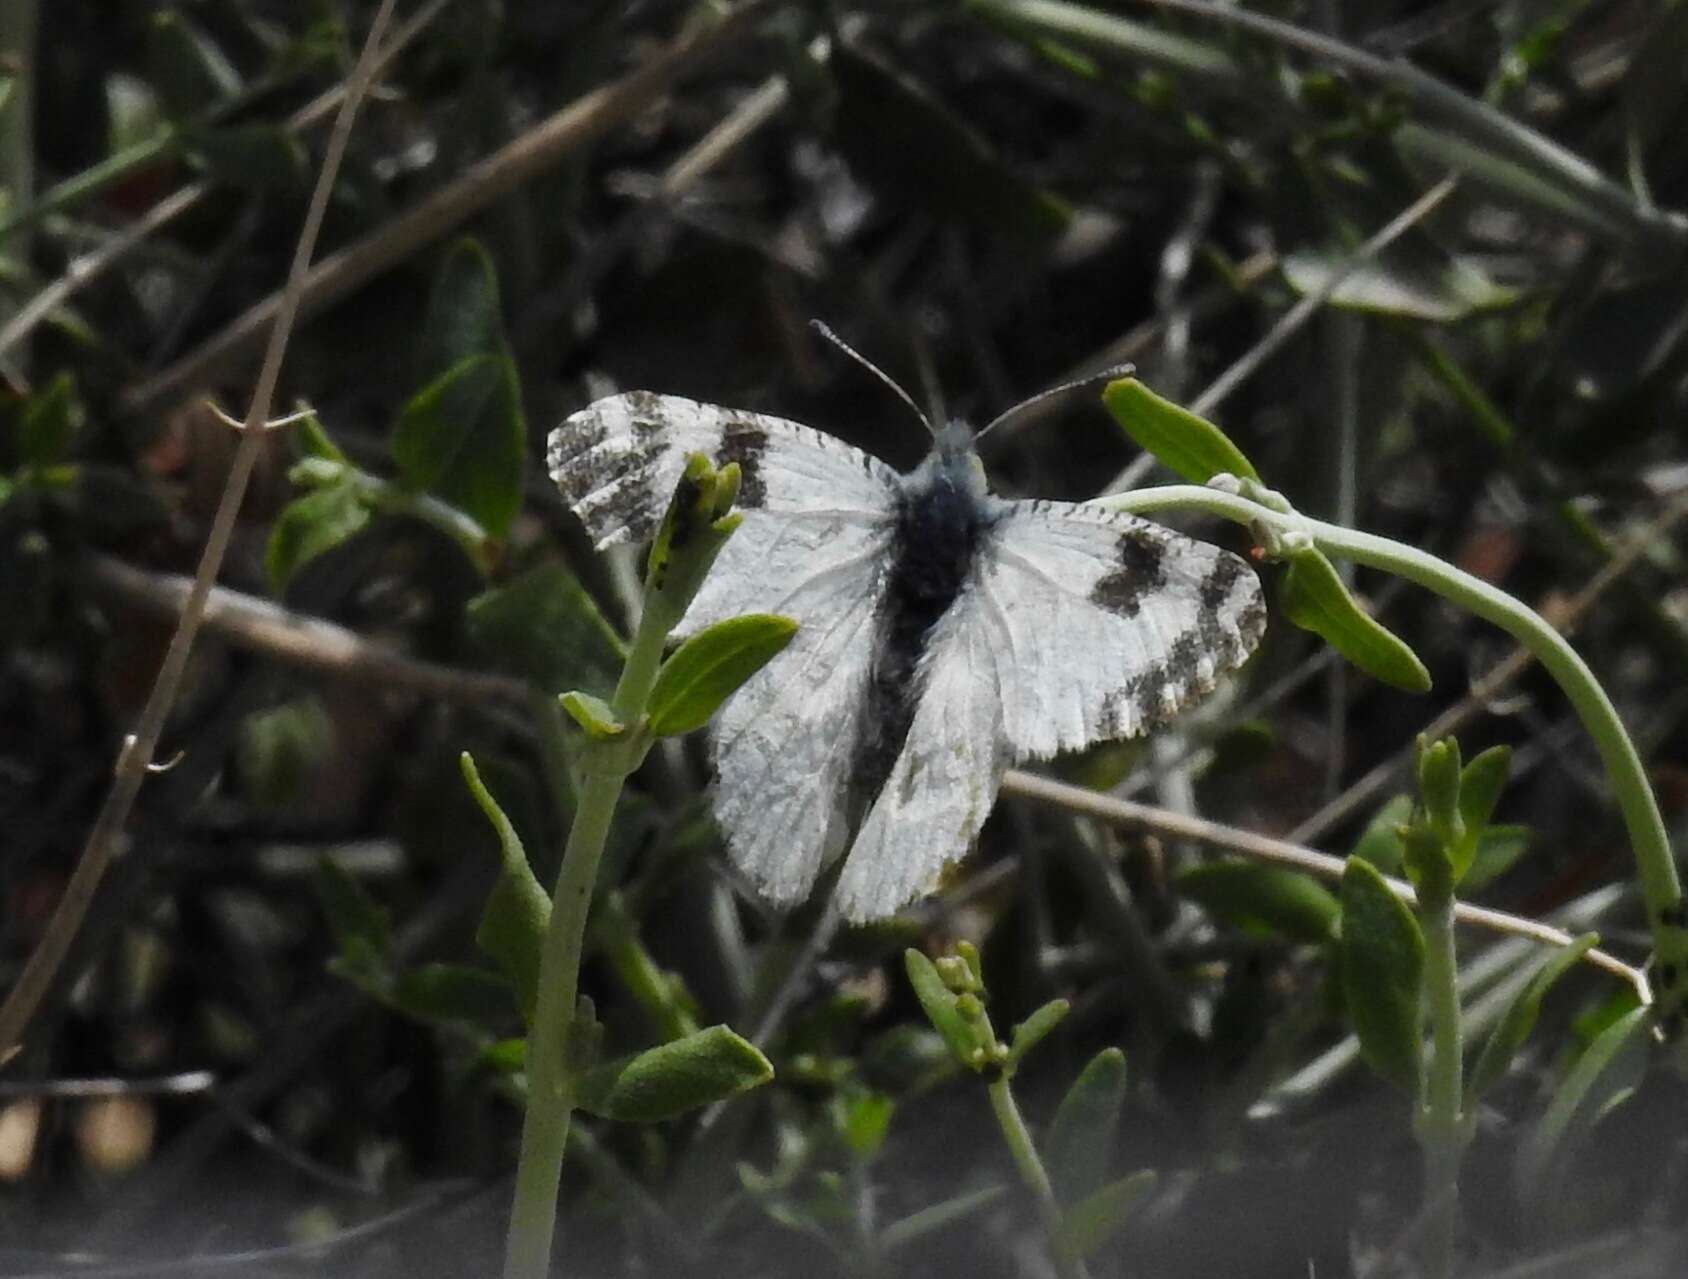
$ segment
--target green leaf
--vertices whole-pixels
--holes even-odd
[[[1044,1004],[1012,1029],[1008,1060],[1004,1063],[1006,1069],[1011,1072],[1032,1048],[1048,1035],[1070,1011],[1070,1003],[1065,999],[1055,999]]]
[[[972,1025],[956,1009],[957,996],[946,985],[932,961],[923,952],[910,948],[905,951],[905,967],[912,987],[928,1019],[942,1038],[955,1060],[969,1069],[978,1070],[982,1064],[979,1054],[980,1043]]]
[[[1063,1212],[1060,1239],[1072,1256],[1088,1257],[1098,1250],[1124,1226],[1156,1184],[1159,1177],[1153,1170],[1143,1169],[1103,1186]]]
[[[1290,622],[1323,638],[1356,667],[1391,685],[1416,693],[1427,692],[1432,684],[1427,670],[1410,647],[1359,608],[1328,559],[1315,548],[1293,553],[1281,582],[1280,607]]]
[[[483,354],[468,357],[437,377],[404,406],[393,435],[390,449],[403,481],[413,490],[430,492],[461,509],[495,537],[506,537],[521,504],[526,432],[515,365],[504,355]]]
[[[293,500],[282,510],[272,529],[266,550],[265,567],[273,591],[278,595],[306,563],[333,549],[362,529],[370,520],[370,512],[357,487],[349,478],[315,490]]]
[[[1532,831],[1523,825],[1489,825],[1479,832],[1474,856],[1470,865],[1459,883],[1465,894],[1476,893],[1508,871],[1529,850]]]
[[[1246,457],[1216,425],[1155,394],[1134,377],[1113,381],[1103,390],[1103,403],[1132,440],[1179,476],[1195,484],[1205,484],[1217,474],[1230,474],[1258,482],[1259,475]]]
[[[689,638],[663,663],[650,694],[648,712],[649,731],[658,736],[680,735],[704,726],[721,704],[791,642],[798,625],[793,619],[767,614],[749,614],[722,621]]]
[[[1102,1185],[1112,1161],[1127,1084],[1126,1056],[1117,1048],[1106,1048],[1095,1054],[1061,1100],[1049,1129],[1044,1152],[1057,1198],[1063,1205],[1079,1203]]]
[[[386,912],[349,873],[329,856],[319,859],[313,879],[313,887],[322,906],[347,975],[362,979],[384,974],[389,970],[392,945],[392,927]]]
[[[869,1159],[879,1151],[885,1140],[895,1108],[895,1102],[890,1096],[876,1092],[862,1092],[844,1099],[840,1134],[851,1153],[859,1160]]]
[[[249,801],[262,809],[279,810],[299,799],[332,750],[335,738],[333,722],[319,699],[309,696],[250,714],[242,720],[236,751],[242,790]]]
[[[473,598],[466,607],[468,635],[475,648],[492,665],[549,692],[576,688],[606,698],[614,688],[626,656],[625,646],[580,583],[560,562],[544,561],[504,584]]]
[[[188,117],[200,116],[211,107],[234,98],[242,89],[242,78],[232,63],[200,28],[173,8],[153,14],[145,39],[145,61],[149,82],[171,116]]]
[[[570,691],[559,698],[560,705],[575,723],[593,740],[606,740],[620,736],[627,731],[627,726],[618,719],[613,707],[602,699],[577,691]]]
[[[61,461],[84,419],[84,411],[76,392],[74,376],[68,371],[61,371],[27,401],[22,415],[19,438],[20,461],[40,468]]]
[[[589,1113],[624,1122],[659,1122],[731,1097],[769,1081],[775,1072],[766,1058],[755,1046],[720,1024],[660,1046],[595,1067],[577,1081],[576,1103]]]
[[[1649,1045],[1652,1008],[1638,1005],[1605,1029],[1579,1057],[1554,1092],[1536,1128],[1519,1151],[1519,1180],[1528,1193],[1538,1193],[1550,1162],[1571,1135],[1608,1110],[1613,1103],[1629,1093],[1645,1064]]]
[[[1241,83],[1244,71],[1221,45],[1175,33],[1155,24],[1134,21],[1097,8],[1051,0],[971,0],[973,9],[1011,29],[1031,36],[1069,39],[1171,72],[1191,74],[1218,83]]]
[[[291,191],[301,186],[307,171],[307,153],[302,143],[290,132],[276,125],[257,122],[212,128],[185,128],[182,139],[189,154],[212,180],[247,192]]]
[[[1465,1091],[1464,1111],[1471,1112],[1479,1098],[1504,1076],[1513,1058],[1532,1032],[1545,996],[1555,983],[1581,960],[1582,956],[1598,942],[1598,933],[1586,933],[1548,955],[1530,981],[1517,993],[1487,1040],[1470,1074]]]
[[[955,1224],[996,1203],[1006,1192],[1006,1186],[992,1185],[931,1205],[888,1225],[876,1241],[883,1252],[888,1253]]]
[[[315,412],[306,412],[295,424],[289,434],[300,457],[315,458],[345,466],[350,460],[333,441],[322,422]]]
[[[1219,919],[1254,931],[1278,934],[1302,941],[1327,942],[1335,938],[1341,911],[1337,898],[1306,874],[1235,858],[1230,858],[1188,867],[1177,878],[1179,889]]]
[[[1001,162],[981,137],[913,80],[842,42],[835,47],[828,62],[839,93],[834,124],[838,145],[859,178],[894,199],[916,203],[943,217],[1032,242],[1046,241],[1062,232],[1072,216],[1068,204],[1030,184]]]
[[[1518,291],[1497,285],[1470,263],[1447,253],[1428,237],[1408,234],[1369,261],[1350,266],[1351,249],[1341,246],[1300,249],[1290,253],[1283,262],[1283,274],[1293,288],[1304,295],[1318,293],[1337,272],[1346,273],[1329,298],[1330,305],[1359,311],[1448,324],[1478,312],[1511,305],[1519,297]]]
[[[466,751],[459,756],[464,781],[498,836],[502,870],[488,897],[476,934],[477,945],[496,961],[513,985],[525,1018],[531,1022],[536,999],[541,955],[551,909],[551,900],[535,876],[516,830],[481,780],[472,756]]]
[[[1420,995],[1425,943],[1414,916],[1369,863],[1352,856],[1347,862],[1341,885],[1342,914],[1339,965],[1348,1015],[1359,1042],[1362,1056],[1380,1075],[1418,1096],[1422,1050]]]
[[[1464,766],[1460,774],[1458,810],[1467,831],[1474,835],[1489,824],[1508,776],[1512,752],[1507,746],[1496,746],[1481,753]]]
[[[507,355],[495,266],[484,248],[472,238],[461,238],[449,249],[440,265],[427,304],[418,351],[421,380],[427,382],[475,355]]]
[[[1404,846],[1399,829],[1411,818],[1413,799],[1405,794],[1399,794],[1386,801],[1373,817],[1351,850],[1351,855],[1368,862],[1384,875],[1399,874],[1404,858]]]
[[[500,1014],[507,1016],[510,1005],[511,989],[509,982],[497,974],[479,968],[445,963],[432,963],[402,972],[394,984],[391,997],[393,1005],[411,1017],[428,1023],[485,1022]]]

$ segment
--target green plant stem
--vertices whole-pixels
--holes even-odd
[[[991,1105],[999,1127],[1022,1179],[1031,1192],[1052,1251],[1058,1272],[1065,1279],[1087,1279],[1086,1266],[1066,1244],[1062,1227],[1062,1214],[1050,1179],[1012,1094],[1007,1073],[1002,1073],[990,1083],[988,1089]]]
[[[535,1011],[527,1049],[528,1094],[507,1243],[504,1279],[543,1279],[548,1274],[561,1172],[574,1105],[574,1082],[570,1072],[568,1044],[577,1008],[580,961],[598,868],[623,785],[637,762],[637,754],[619,742],[588,742],[583,759],[585,778],[559,871],[542,952]],[[639,724],[659,667],[670,620],[647,606],[612,700],[618,720],[625,725]]]
[[[1450,887],[1447,891],[1420,888],[1420,923],[1426,946],[1423,986],[1431,1037],[1431,1056],[1419,1136],[1425,1152],[1425,1193],[1427,1209],[1426,1274],[1435,1279],[1448,1279],[1452,1275],[1458,1212],[1458,1174],[1464,1151],[1466,1128],[1461,1110],[1463,1049],[1454,930],[1454,896]]]
[[[1656,1015],[1665,1026],[1677,1024],[1688,989],[1688,919],[1684,918],[1682,889],[1661,815],[1641,759],[1609,698],[1577,651],[1543,618],[1507,593],[1423,551],[1382,537],[1333,525],[1291,512],[1280,512],[1217,488],[1175,485],[1109,497],[1106,506],[1140,514],[1173,509],[1197,509],[1247,525],[1262,525],[1286,535],[1305,534],[1324,553],[1390,572],[1423,586],[1508,632],[1531,652],[1560,686],[1596,745],[1632,844],[1654,946]]]

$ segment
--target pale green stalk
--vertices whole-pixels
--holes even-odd
[[[618,742],[588,742],[583,759],[585,778],[559,872],[542,953],[535,1009],[527,1050],[528,1095],[507,1244],[504,1279],[543,1279],[548,1274],[561,1169],[575,1101],[567,1046],[577,1007],[579,969],[587,920],[601,856],[623,785],[637,760]],[[660,615],[662,610],[647,605],[611,703],[620,724],[637,725],[641,720],[662,659],[663,644],[672,619]]]
[[[1452,1275],[1458,1215],[1458,1175],[1466,1144],[1466,1125],[1462,1114],[1463,1050],[1454,931],[1454,893],[1420,889],[1420,922],[1426,948],[1422,982],[1431,1036],[1431,1057],[1425,1089],[1420,1136],[1425,1155],[1425,1199],[1427,1207],[1426,1273],[1434,1279],[1448,1279]]]

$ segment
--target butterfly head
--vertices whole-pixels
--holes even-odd
[[[934,432],[932,451],[920,469],[931,481],[942,484],[962,494],[983,497],[988,491],[985,473],[975,446],[975,436],[971,427],[961,420],[951,420]]]

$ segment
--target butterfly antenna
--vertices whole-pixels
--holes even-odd
[[[924,425],[930,435],[937,435],[930,420],[908,393],[886,373],[850,346],[823,322],[818,319],[810,319],[810,325],[822,336],[884,383],[898,398],[902,400]]]
[[[1108,367],[1091,374],[1055,385],[1037,393],[1004,411],[978,432],[974,438],[976,443],[992,431],[1005,423],[1015,420],[1036,407],[1066,393],[1105,381],[1111,381],[1131,375],[1135,370],[1131,363],[1124,363]]]

